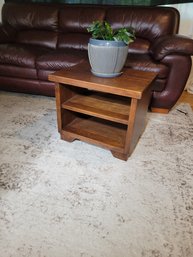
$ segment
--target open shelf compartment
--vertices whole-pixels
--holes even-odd
[[[127,98],[113,95],[109,94],[101,93],[93,91],[89,91],[84,94],[79,93],[75,93],[71,98],[66,101],[62,103],[62,108],[65,109],[89,115],[107,120],[127,125],[128,123],[130,107],[130,98]]]
[[[77,113],[77,116],[72,122],[65,126],[62,130],[62,138],[63,138],[67,135],[74,139],[77,139],[94,144],[102,146],[111,150],[115,150],[121,152],[123,152],[125,146],[125,142],[127,127],[126,125],[121,124],[97,118],[84,115],[78,115]]]

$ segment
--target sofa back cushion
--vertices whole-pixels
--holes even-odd
[[[125,28],[133,27],[136,33],[136,37],[146,39],[151,42],[153,42],[157,38],[162,35],[172,34],[177,33],[179,25],[179,13],[176,9],[172,8],[164,7],[141,7],[137,6],[133,7],[129,7],[109,8],[106,13],[106,19],[112,26],[114,30],[118,29],[122,27],[127,27]]]
[[[87,28],[93,21],[100,20],[105,20],[109,22],[114,30],[124,27],[128,28],[133,27],[136,34],[136,39],[134,43],[130,44],[129,49],[130,52],[141,53],[147,53],[152,42],[158,37],[162,35],[172,34],[177,33],[179,25],[179,13],[176,9],[168,7],[150,7],[114,6],[80,6],[72,5],[70,6],[66,5],[59,13],[59,31],[61,31],[58,42],[58,47],[62,48],[87,49],[88,41],[91,35],[87,32]]]
[[[6,25],[12,27],[16,32],[15,43],[21,43],[35,45],[44,46],[52,48],[55,48],[57,43],[57,38],[58,16],[58,10],[56,7],[52,6],[37,4],[20,4],[8,3],[4,5],[2,11],[2,22]]]
[[[69,48],[80,49],[84,50],[87,49],[88,41],[90,37],[90,35],[87,31],[88,26],[94,21],[99,20],[104,20],[105,18],[105,9],[102,7],[97,7],[85,6],[83,7],[79,6],[75,6],[71,5],[73,6],[66,6],[60,11],[59,16],[59,31],[61,31],[58,41],[58,47],[61,48]]]

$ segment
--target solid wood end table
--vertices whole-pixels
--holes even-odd
[[[76,66],[68,69],[61,70],[49,75],[49,80],[55,82],[58,130],[62,139],[71,142],[77,139],[109,149],[115,157],[126,161],[135,147],[146,126],[146,116],[151,95],[151,86],[157,74],[155,73],[129,69],[125,69],[121,76],[113,78],[103,78],[97,77],[92,74],[88,63],[84,62]]]

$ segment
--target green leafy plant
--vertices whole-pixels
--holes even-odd
[[[109,23],[105,21],[94,21],[86,30],[92,34],[92,38],[97,39],[107,40],[116,41],[122,41],[126,44],[128,44],[134,41],[135,39],[135,33],[133,29],[134,28],[125,29],[127,28],[121,28],[115,31],[114,31]]]

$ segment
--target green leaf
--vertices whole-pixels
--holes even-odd
[[[109,40],[122,41],[126,43],[124,44],[128,44],[134,41],[135,37],[134,29],[130,28],[127,30],[126,28],[122,28],[118,30],[115,32],[113,32],[113,30],[110,24],[106,21],[94,21],[86,30],[92,34],[92,38],[98,39]]]
[[[135,37],[134,32],[133,30],[130,30],[130,33],[126,28],[122,28],[117,31],[116,32],[114,35],[114,40],[117,41],[122,41],[126,44],[128,44],[134,41]]]

